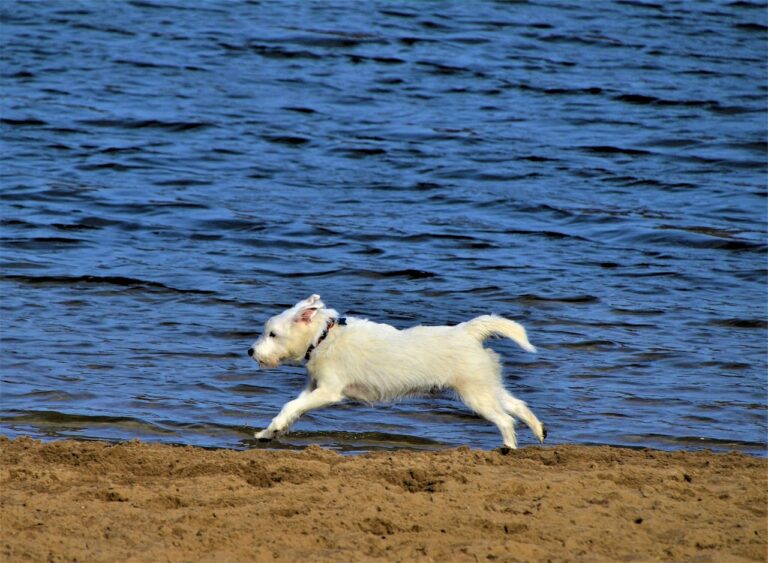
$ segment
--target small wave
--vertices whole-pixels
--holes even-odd
[[[512,85],[521,90],[555,96],[581,96],[585,95],[594,96],[602,95],[605,91],[601,88],[597,87],[571,88],[552,88],[540,87],[524,83],[525,84]]]
[[[616,342],[608,340],[588,340],[586,341],[566,343],[562,344],[563,347],[573,349],[598,350],[614,350],[622,347],[622,345]]]
[[[416,64],[430,71],[431,73],[440,75],[469,74],[478,77],[485,77],[482,73],[477,72],[465,67],[459,67],[437,62],[421,60],[423,61],[417,61]]]
[[[311,31],[311,35],[297,35],[275,38],[267,40],[261,39],[272,43],[292,44],[307,47],[330,49],[348,49],[360,46],[366,44],[386,43],[386,39],[377,35],[361,33],[353,33],[341,31],[306,30]]]
[[[257,232],[263,231],[267,228],[267,224],[258,222],[254,220],[228,219],[208,219],[199,221],[195,224],[200,228],[206,231],[220,232],[222,231],[226,232],[230,231]]]
[[[71,393],[63,390],[52,389],[48,390],[38,389],[16,395],[17,398],[24,399],[30,399],[48,402],[75,402],[90,399],[97,396],[86,392]]]
[[[686,182],[666,182],[653,178],[644,178],[629,176],[626,177],[612,178],[611,181],[627,187],[649,187],[658,188],[665,191],[689,190],[698,187],[694,184]]]
[[[715,100],[673,100],[660,98],[653,96],[638,94],[621,94],[614,97],[614,100],[635,105],[643,105],[663,107],[672,107],[699,108],[722,114],[734,114],[755,112],[760,111],[759,107],[754,109],[745,107],[735,106],[725,106]]]
[[[3,77],[25,81],[28,80],[33,79],[37,76],[35,74],[28,71],[19,71],[12,74],[7,75],[3,75]]]
[[[170,432],[148,422],[134,417],[98,415],[73,414],[50,410],[25,410],[23,411],[9,411],[10,415],[0,415],[0,422],[19,424],[32,424],[39,426],[59,425],[64,426],[89,428],[95,425],[140,426],[154,429],[165,434]]]
[[[282,59],[319,59],[324,57],[309,50],[291,50],[259,44],[248,44],[247,49],[265,58]],[[231,48],[228,44],[227,48]]]
[[[287,111],[304,114],[314,114],[318,112],[313,109],[305,107],[293,106],[286,106],[281,109]]]
[[[4,246],[23,249],[36,250],[53,249],[64,246],[70,247],[87,244],[87,241],[75,238],[61,237],[35,237],[21,239],[5,238],[1,239]]]
[[[640,45],[626,43],[606,36],[595,34],[573,35],[559,34],[555,33],[539,38],[543,41],[549,43],[573,43],[579,45],[590,46],[613,47],[640,47]]]
[[[679,405],[684,405],[688,406],[693,405],[691,401],[680,398],[669,396],[671,397],[645,396],[623,393],[621,399],[625,402],[642,405],[660,406]]]
[[[657,316],[666,314],[666,311],[658,309],[653,309],[651,308],[647,309],[637,308],[639,309],[619,308],[613,308],[612,311],[618,314],[624,315],[641,316]]]
[[[714,229],[691,227],[687,228],[667,225],[662,225],[651,228],[621,229],[612,229],[606,230],[601,233],[602,240],[623,245],[629,244],[635,246],[656,245],[669,249],[676,248],[721,250],[735,252],[755,252],[762,253],[768,248],[768,244],[759,241],[735,236],[723,236],[725,231]],[[716,231],[719,236],[714,236]]]
[[[719,326],[729,328],[752,329],[763,329],[768,328],[768,320],[751,318],[732,318],[728,319],[714,319],[709,321],[708,324],[715,326]]]
[[[0,118],[0,123],[12,126],[19,127],[36,127],[48,125],[48,123],[42,120],[34,118],[19,119],[7,118]]]
[[[274,393],[274,389],[261,386],[257,386],[248,384],[239,384],[227,388],[226,390],[234,393],[248,396],[259,395],[265,395],[269,394]]]
[[[176,179],[159,181],[154,182],[154,185],[165,187],[178,187],[209,186],[214,184],[214,182],[210,180],[204,180],[185,178],[180,178]]]
[[[139,9],[140,8],[170,11],[174,11],[207,12],[213,14],[225,14],[228,13],[224,10],[201,4],[186,5],[182,3],[152,2],[148,0],[130,0],[126,3]]]
[[[267,135],[262,138],[272,143],[294,146],[302,145],[310,142],[310,139],[304,137],[294,136]]]
[[[401,9],[385,8],[387,9],[379,9],[378,12],[383,15],[392,17],[409,19],[414,19],[418,17],[418,12],[408,12]],[[405,8],[405,6],[401,6],[400,8]]]
[[[83,164],[75,166],[77,169],[83,171],[96,171],[105,170],[126,171],[148,169],[152,167],[145,165],[131,165],[115,162],[105,162],[103,163]]]
[[[156,62],[121,59],[115,59],[113,64],[118,64],[132,66],[143,69],[162,69],[178,71],[186,70],[187,71],[205,71],[202,68],[194,66],[185,66],[181,67],[176,65],[158,63]]]
[[[125,147],[112,146],[97,150],[99,153],[108,154],[139,154],[143,152],[146,148],[139,146],[129,146]]]
[[[368,61],[384,65],[396,65],[405,64],[406,60],[399,58],[395,57],[377,56],[371,56],[369,57],[362,57],[361,60]]]
[[[734,25],[734,28],[740,30],[758,33],[765,34],[768,30],[768,26],[761,24],[753,22],[747,22],[745,23],[739,23]]]
[[[658,4],[644,1],[632,0],[617,0],[617,4],[625,5],[645,10],[664,11],[666,7],[662,4]]]
[[[601,146],[583,146],[578,148],[586,152],[601,154],[621,154],[633,156],[642,156],[655,154],[649,151],[638,149],[634,149],[610,146],[606,145],[605,146],[599,145]]]
[[[540,230],[507,229],[505,232],[506,234],[542,237],[554,240],[567,239],[571,239],[585,241],[590,240],[584,237],[558,231]]]
[[[599,298],[595,296],[586,294],[570,296],[544,296],[533,294],[525,294],[518,297],[517,300],[522,303],[534,303],[538,302],[547,303],[558,303],[581,304],[590,304],[600,302]]]
[[[398,278],[403,277],[412,280],[437,278],[439,276],[435,273],[430,271],[414,269],[404,269],[402,270],[381,271],[359,270],[360,274],[366,277],[381,278]]]
[[[468,294],[475,295],[495,295],[504,291],[501,287],[495,286],[486,286],[484,287],[475,287],[467,289],[428,290],[424,290],[423,294],[428,297],[444,297],[454,295]]]
[[[334,152],[339,153],[345,156],[353,158],[364,158],[369,156],[373,156],[387,154],[387,150],[376,147],[349,147],[347,148],[342,148],[334,149]]]
[[[737,236],[741,232],[731,229],[726,229],[704,226],[681,226],[664,224],[657,227],[658,229],[665,230],[682,230],[692,233],[701,234],[713,237],[731,240],[739,240]]]
[[[768,143],[764,141],[746,141],[742,142],[734,142],[728,143],[725,145],[733,149],[742,150],[746,150],[757,153],[764,156],[768,151]]]
[[[193,289],[182,289],[174,288],[158,282],[119,276],[96,276],[92,275],[72,276],[39,276],[17,275],[3,275],[0,279],[22,283],[37,285],[59,285],[72,286],[82,284],[105,285],[112,285],[131,288],[140,288],[184,294],[189,293],[193,294],[212,295],[216,292]]]
[[[182,132],[209,128],[215,126],[211,123],[207,122],[165,121],[153,119],[144,120],[137,119],[85,119],[78,122],[82,124],[93,127],[117,128],[128,129],[141,129],[152,128],[163,129],[172,132]]]

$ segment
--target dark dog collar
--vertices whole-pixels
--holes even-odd
[[[305,361],[309,361],[312,353],[326,338],[333,327],[337,325],[344,326],[347,324],[347,320],[344,316],[339,318],[332,318],[328,319],[326,326],[323,332],[315,344],[310,345],[306,352],[304,357]]]

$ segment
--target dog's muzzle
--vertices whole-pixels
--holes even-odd
[[[257,357],[255,347],[250,347],[247,351],[248,356],[258,363],[259,368],[273,368],[278,366],[280,362],[268,361]]]

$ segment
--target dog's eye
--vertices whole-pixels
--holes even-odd
[[[269,335],[270,338],[276,338],[277,335],[273,332],[270,332]]]

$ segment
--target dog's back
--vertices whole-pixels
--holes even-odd
[[[347,318],[347,326],[340,330],[323,350],[315,355],[308,366],[309,371],[321,377],[338,377],[346,382],[346,393],[366,402],[372,403],[425,392],[438,388],[457,388],[461,381],[472,380],[479,374],[500,373],[500,367],[497,354],[491,350],[483,348],[483,342],[489,335],[498,334],[510,337],[525,349],[535,350],[526,337],[523,326],[498,316],[482,316],[473,320],[453,326],[417,326],[401,330],[389,325],[356,318]]]

